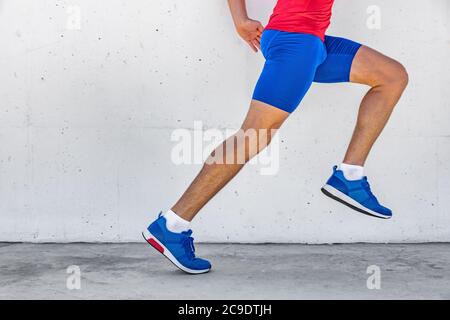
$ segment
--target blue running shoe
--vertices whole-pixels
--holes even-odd
[[[322,189],[322,192],[329,197],[344,204],[353,209],[362,213],[379,218],[388,219],[392,217],[392,211],[384,206],[380,205],[377,199],[371,191],[367,176],[360,180],[352,181],[347,180],[341,170],[337,170],[337,165],[333,169],[333,174]]]
[[[199,274],[208,272],[211,268],[211,264],[206,260],[195,257],[195,250],[192,236],[192,230],[180,233],[174,233],[168,230],[166,226],[166,220],[160,212],[158,217],[142,234],[144,238],[148,243],[172,262],[176,267],[185,272],[191,274]]]

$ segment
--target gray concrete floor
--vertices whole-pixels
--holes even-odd
[[[207,274],[194,276],[187,275],[177,270],[165,259],[145,244],[18,244],[2,243],[0,247],[0,299],[296,299],[409,299],[413,298],[450,299],[450,244],[376,245],[372,244],[330,245],[266,245],[204,244],[197,245],[197,252],[212,261],[214,270]],[[81,289],[71,290],[66,288],[67,267],[71,265],[78,265],[81,271]],[[366,282],[369,276],[366,272],[369,265],[377,265],[381,271],[381,289],[368,290]]]

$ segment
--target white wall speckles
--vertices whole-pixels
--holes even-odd
[[[211,128],[237,128],[244,117],[263,59],[248,50],[235,34],[225,1],[124,0],[76,0],[66,1],[0,0],[0,71],[0,241],[140,241],[140,231],[152,216],[172,205],[199,170],[199,165],[174,165],[171,161],[171,132],[177,128],[191,128],[198,119]],[[330,33],[365,43],[403,62],[410,74],[410,85],[368,162],[367,172],[379,197],[395,210],[395,218],[390,221],[376,220],[354,213],[322,196],[319,189],[331,172],[331,166],[341,159],[352,130],[359,102],[366,89],[355,85],[314,85],[301,106],[281,130],[280,171],[276,176],[261,176],[255,167],[248,167],[205,208],[193,224],[197,240],[219,242],[302,242],[309,243],[450,241],[450,65],[450,3],[446,0],[421,1],[417,0],[376,1],[382,12],[381,30],[371,30],[366,27],[367,9],[374,1],[360,0],[336,0]],[[248,0],[251,16],[266,22],[275,0]]]

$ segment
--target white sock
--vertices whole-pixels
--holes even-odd
[[[190,225],[189,221],[185,220],[179,216],[174,212],[171,210],[169,210],[163,215],[166,220],[166,226],[169,231],[176,233],[181,233],[181,232],[189,230]]]
[[[343,163],[341,163],[338,167],[339,170],[343,171],[344,176],[346,179],[351,181],[360,180],[364,177],[364,167],[356,165],[351,165]]]

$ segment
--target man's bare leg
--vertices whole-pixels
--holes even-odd
[[[268,143],[258,143],[259,135],[257,139],[246,139],[244,142],[235,135],[232,136],[222,143],[212,154],[206,162],[200,172],[179,200],[172,208],[174,212],[187,221],[191,221],[201,208],[237,174],[250,159],[266,147],[270,142],[271,137],[275,130],[279,128],[288,117],[289,113],[261,102],[254,100],[251,103],[248,113],[240,129],[245,132],[250,129],[255,130],[257,134],[268,134],[266,141]],[[245,154],[245,163],[227,163],[226,159],[237,159],[237,155]],[[213,158],[217,159],[216,154],[223,154],[223,164],[214,163],[210,163]],[[227,143],[235,146],[234,150],[230,150],[225,147]]]
[[[369,85],[371,88],[362,100],[359,111],[357,123],[349,146],[343,162],[347,164],[363,166],[373,145],[385,126],[395,106],[399,100],[408,83],[408,75],[404,67],[398,62],[368,47],[362,46],[357,53],[354,59],[351,70],[350,79],[351,82]]]
[[[372,192],[367,179],[363,179],[363,167],[373,145],[381,133],[408,83],[408,75],[403,66],[396,61],[383,55],[372,49],[362,46],[358,51],[353,61],[350,76],[351,82],[369,85],[371,88],[361,102],[356,126],[348,149],[342,164],[334,169],[333,174],[322,189],[325,195],[344,204],[358,212],[384,219],[390,219],[392,215],[392,210],[380,204]]]

